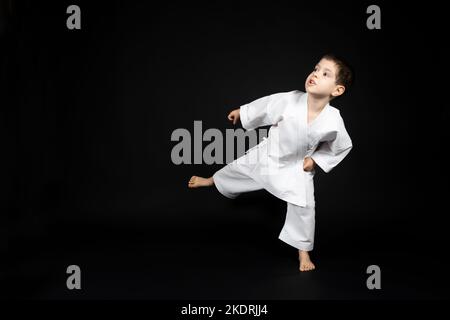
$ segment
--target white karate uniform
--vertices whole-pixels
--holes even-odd
[[[213,176],[214,182],[218,190],[226,197],[233,198],[244,192],[265,189],[277,197],[287,202],[287,213],[285,223],[279,235],[279,239],[298,249],[309,251],[313,250],[315,223],[315,207],[313,178],[316,171],[308,172],[303,171],[303,161],[305,157],[311,157],[320,168],[326,172],[331,171],[350,151],[352,147],[352,142],[347,132],[339,110],[327,104],[317,117],[308,125],[307,120],[307,93],[295,90],[294,91],[278,93],[263,97],[240,107],[240,115],[242,126],[248,130],[252,130],[260,126],[271,125],[268,138],[249,150],[241,157],[235,160],[216,172]]]

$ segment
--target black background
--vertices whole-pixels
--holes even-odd
[[[2,6],[2,123],[5,200],[3,234],[7,235],[4,279],[8,281],[7,298],[24,299],[367,299],[449,298],[445,268],[446,236],[447,159],[443,150],[448,142],[448,123],[444,25],[445,11],[437,4],[422,5],[376,2],[381,8],[382,30],[368,30],[366,24],[368,2],[244,2],[232,1],[151,3],[142,1],[76,1],[81,9],[81,30],[66,29],[66,8],[73,2],[3,1]],[[193,133],[194,120],[201,120],[204,128],[234,128],[225,118],[229,111],[255,99],[276,92],[304,89],[304,80],[323,53],[335,52],[350,61],[356,72],[356,82],[349,94],[331,103],[340,109],[354,146],[348,157],[329,174],[317,173],[315,183],[316,209],[316,241],[312,256],[318,268],[312,273],[299,273],[296,250],[277,239],[285,218],[286,204],[264,191],[245,194],[235,200],[226,199],[214,189],[189,190],[186,185],[191,175],[210,176],[223,165],[174,165],[171,160],[171,132],[182,127]],[[66,268],[73,263],[82,269],[82,291],[71,291],[66,288]],[[371,291],[366,288],[366,267],[373,264],[382,267],[382,290]]]

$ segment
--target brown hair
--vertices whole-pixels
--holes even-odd
[[[323,55],[322,59],[333,61],[337,66],[336,84],[344,86],[347,90],[350,88],[353,82],[354,78],[354,73],[350,65],[343,59],[331,53],[330,53]]]

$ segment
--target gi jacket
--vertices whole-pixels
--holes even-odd
[[[315,173],[303,171],[303,162],[305,157],[311,157],[322,170],[329,172],[349,153],[352,147],[352,142],[347,132],[339,110],[327,104],[317,117],[308,125],[307,120],[307,98],[308,94],[294,89],[294,91],[277,93],[263,97],[240,107],[240,117],[242,125],[246,130],[252,130],[260,126],[271,125],[267,139],[247,151],[246,155],[237,160],[253,164],[249,167],[248,174],[268,191],[282,200],[304,207],[306,202],[305,175]]]

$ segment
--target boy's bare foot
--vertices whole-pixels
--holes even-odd
[[[300,265],[299,270],[303,272],[304,271],[310,271],[315,269],[315,265],[311,262],[310,257],[308,252],[306,251],[299,250],[299,255]]]
[[[211,186],[214,184],[213,177],[207,178],[200,177],[196,176],[192,176],[190,180],[189,181],[188,186],[189,188],[206,187]]]

